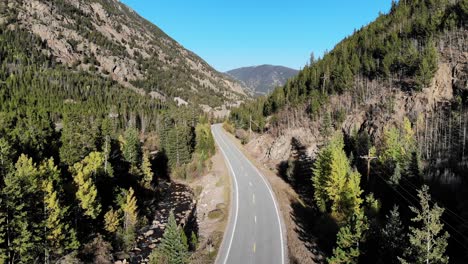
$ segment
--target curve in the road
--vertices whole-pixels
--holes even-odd
[[[239,206],[238,208],[239,200],[238,189],[238,185],[237,180],[235,176],[230,176],[233,178],[234,184],[235,194],[234,194],[236,198],[235,207],[235,213],[233,217],[234,218],[229,218],[234,220],[232,227],[233,229],[231,233],[230,232],[230,237],[227,252],[222,263],[225,264],[227,260],[234,236],[235,230],[237,223],[237,218],[238,212]],[[221,150],[232,175],[236,175],[229,160],[226,158],[227,156],[223,149],[223,148],[220,147],[220,151]]]
[[[285,257],[285,249],[282,224],[279,209],[273,192],[267,181],[257,168],[244,155],[224,132],[221,125],[217,124],[212,126],[212,132],[216,142],[224,157],[229,168],[233,183],[232,200],[229,221],[222,244],[218,253],[216,264],[239,263],[245,264],[250,263],[272,263],[284,264],[286,260]],[[244,198],[239,201],[239,197]],[[251,195],[252,200],[248,199]]]

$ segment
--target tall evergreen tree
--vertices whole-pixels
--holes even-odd
[[[5,198],[6,214],[6,233],[7,263],[30,263],[38,256],[40,246],[37,244],[40,240],[39,236],[41,229],[38,225],[37,218],[40,212],[40,206],[38,206],[38,198],[35,194],[37,189],[36,181],[38,173],[36,166],[31,159],[22,154],[15,165],[15,171],[7,175],[4,180],[5,185],[2,191],[3,197]]]
[[[12,165],[11,158],[14,154],[14,151],[11,146],[9,142],[5,139],[1,137],[0,138],[0,182],[2,178],[7,173],[10,168],[11,170],[10,166]]]
[[[8,141],[3,138],[0,138],[0,264],[7,262],[6,249],[6,241],[7,223],[6,221],[7,219],[6,197],[4,197],[3,190],[4,186],[3,179],[12,169],[12,163],[10,158],[12,155],[12,149]]]
[[[97,189],[95,183],[95,179],[97,175],[101,173],[103,169],[104,159],[104,154],[97,152],[92,152],[80,162],[74,164],[73,168],[71,169],[74,176],[73,179],[78,188],[76,194],[76,196],[80,203],[81,208],[84,210],[84,214],[95,220],[101,211],[101,204],[99,203]]]
[[[123,155],[126,161],[128,161],[130,164],[136,168],[138,168],[141,163],[142,153],[141,149],[141,145],[137,129],[132,127],[129,127],[125,132],[123,139],[122,150]]]
[[[438,54],[435,46],[432,41],[429,41],[424,50],[420,56],[420,61],[418,65],[418,69],[417,69],[415,78],[416,80],[417,89],[421,89],[430,85],[430,83],[434,75],[437,70],[438,64]]]
[[[367,219],[362,212],[357,212],[350,220],[347,224],[341,227],[337,235],[337,246],[333,250],[333,255],[327,260],[331,264],[347,264],[358,263],[358,259],[361,253],[360,250],[360,244],[364,239],[364,233],[367,231],[368,227]]]
[[[343,149],[344,145],[342,135],[336,135],[320,152],[314,166],[313,176],[312,180],[314,188],[314,198],[317,205],[322,212],[329,212],[340,221],[345,220],[356,212],[362,202],[360,184],[361,175],[356,171],[351,169],[348,159]]]
[[[445,251],[448,244],[448,240],[449,236],[448,232],[443,232],[444,225],[441,222],[441,217],[445,209],[439,207],[436,202],[431,208],[431,197],[429,193],[429,186],[424,185],[421,190],[418,190],[418,196],[420,200],[420,208],[410,207],[411,211],[417,215],[412,220],[412,221],[421,225],[419,228],[411,227],[409,237],[410,246],[406,252],[404,258],[400,258],[402,263],[415,263],[420,264],[437,263],[441,264],[449,262],[449,258],[445,255]]]
[[[151,163],[149,157],[149,153],[145,152],[144,152],[141,166],[141,170],[143,173],[142,186],[148,189],[150,189],[153,181],[154,174],[151,168]]]
[[[415,132],[409,119],[406,116],[401,124],[401,127],[391,126],[386,127],[382,141],[379,150],[379,161],[386,165],[390,167],[395,167],[399,166],[400,172],[407,171],[411,163],[412,157],[416,150],[416,143]]]
[[[380,245],[379,252],[380,260],[384,263],[388,263],[395,264],[400,263],[397,256],[402,256],[403,252],[407,247],[407,236],[402,223],[400,219],[400,214],[397,206],[395,205],[386,218],[385,226],[381,229],[380,240]]]
[[[399,164],[397,163],[394,169],[394,171],[392,175],[389,180],[389,183],[392,185],[397,186],[399,183],[401,179],[401,168]]]
[[[188,249],[187,240],[185,236],[177,224],[173,212],[171,211],[169,216],[168,223],[159,247],[159,253],[167,259],[168,263],[175,264],[184,264],[188,263]]]
[[[6,210],[2,193],[0,190],[0,264],[2,264],[6,263],[7,259],[6,250],[6,233],[7,229],[6,214]]]
[[[44,194],[43,198],[44,206],[44,235],[46,243],[44,249],[44,257],[45,263],[50,263],[50,260],[62,255],[68,250],[75,250],[79,247],[79,243],[77,240],[75,231],[70,226],[67,221],[68,208],[62,205],[60,198],[60,190],[57,190],[56,186],[60,186],[61,182],[59,169],[54,164],[53,159],[49,159],[39,166],[39,172],[41,180],[42,191]]]
[[[203,124],[199,123],[201,124],[197,124],[195,131],[196,137],[196,143],[195,152],[199,154],[205,159],[212,156],[214,154],[215,150],[215,146],[214,139],[211,133],[210,127],[208,123]]]
[[[134,191],[131,187],[126,195],[126,199],[122,209],[124,213],[124,217],[123,221],[124,225],[124,228],[126,231],[134,229],[137,223],[138,214],[137,212],[138,208],[137,206],[137,202]]]

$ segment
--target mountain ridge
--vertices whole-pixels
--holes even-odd
[[[1,16],[0,22],[21,27],[37,35],[48,45],[44,52],[52,56],[57,63],[61,63],[77,70],[89,71],[103,76],[107,76],[123,85],[140,93],[164,99],[178,97],[195,104],[204,104],[214,107],[236,104],[249,96],[239,82],[217,71],[201,58],[181,45],[156,26],[119,1],[110,0],[78,1],[61,0],[57,1],[40,0],[26,1],[13,0],[2,5],[6,15]]]
[[[276,87],[284,85],[288,79],[296,75],[299,71],[294,69],[283,66],[274,65],[266,64],[262,64],[264,65],[248,66],[230,70],[225,73],[229,75],[242,82],[246,86],[250,88],[255,94],[260,95],[264,95],[269,93],[275,89]]]

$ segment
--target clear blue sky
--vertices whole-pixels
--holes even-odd
[[[380,12],[386,13],[390,8],[392,0],[267,0],[121,0],[141,15],[155,24],[186,48],[196,53],[219,71],[225,71],[239,67],[266,64],[281,65],[297,69],[304,66],[313,52],[318,56],[322,55],[325,50],[330,50],[342,39],[375,19]]]

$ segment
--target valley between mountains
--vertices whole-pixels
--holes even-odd
[[[150,264],[305,263],[383,263],[468,263],[468,0],[409,0],[391,1],[388,12],[376,14],[376,19],[344,37],[329,51],[303,59],[307,64],[297,69],[267,64],[238,68],[222,73],[120,0],[2,0],[0,4],[0,264],[33,263],[146,263]],[[216,11],[222,26],[229,10],[221,2],[209,7]],[[277,33],[284,28],[274,27],[277,41],[294,37]],[[266,30],[251,36],[252,41],[263,36]],[[192,12],[194,23],[200,10]],[[166,10],[179,13],[181,7]]]

